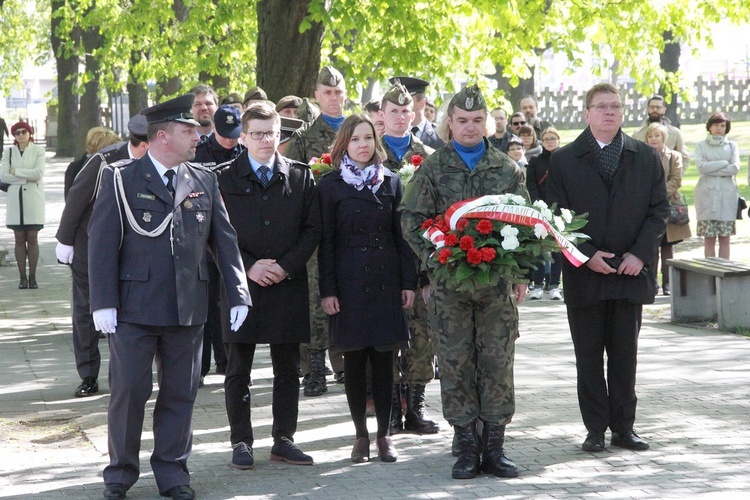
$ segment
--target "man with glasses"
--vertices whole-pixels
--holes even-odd
[[[669,149],[680,152],[682,156],[684,169],[689,165],[689,154],[681,133],[680,129],[672,125],[670,120],[665,115],[667,109],[665,103],[664,98],[660,95],[654,95],[649,99],[647,111],[648,116],[642,123],[642,127],[632,135],[634,139],[646,142],[646,130],[651,123],[661,123],[667,130],[668,135],[665,144]]]
[[[520,130],[521,127],[527,124],[526,119],[522,112],[516,112],[511,115],[509,126],[509,130],[513,136],[514,135],[519,136]]]
[[[219,176],[219,186],[231,222],[237,231],[239,245],[254,306],[243,326],[236,332],[223,328],[227,360],[224,388],[233,452],[231,466],[238,469],[253,469],[255,461],[252,448],[254,440],[251,418],[251,394],[248,385],[257,344],[269,344],[273,370],[272,413],[273,417],[271,459],[297,465],[313,465],[313,459],[301,451],[294,442],[298,416],[300,343],[310,340],[310,321],[308,281],[306,263],[317,247],[322,231],[317,195],[312,172],[306,164],[290,160],[277,153],[280,137],[280,116],[269,102],[252,102],[242,116],[242,140],[248,150],[231,163]]]
[[[508,125],[507,112],[503,109],[498,107],[493,109],[490,113],[495,122],[496,130],[494,134],[490,137],[488,139],[491,144],[502,151],[507,153],[508,149],[508,143],[513,134],[507,129]]]
[[[540,140],[542,132],[548,128],[554,126],[551,122],[540,119],[537,114],[538,112],[538,105],[536,99],[531,95],[526,95],[520,100],[519,105],[522,113],[524,114],[527,124],[533,128],[538,140]]]
[[[551,155],[548,185],[549,200],[578,214],[589,213],[588,224],[580,231],[591,237],[577,247],[590,259],[578,268],[564,261],[565,300],[576,359],[579,406],[588,434],[582,445],[583,452],[602,452],[605,448],[605,431],[609,427],[612,432],[610,445],[637,451],[649,449],[648,443],[637,435],[633,429],[637,400],[635,390],[637,347],[643,304],[653,303],[655,295],[655,275],[643,267],[652,266],[665,229],[669,210],[663,170],[659,156],[653,148],[624,134],[621,129],[623,109],[620,92],[611,84],[601,82],[587,91],[584,118],[588,126],[574,142],[557,150]],[[607,359],[606,379],[603,359],[605,351]]]

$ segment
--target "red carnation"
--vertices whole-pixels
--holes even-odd
[[[454,247],[458,244],[459,240],[457,235],[453,233],[449,233],[445,235],[445,237],[444,242],[446,246],[453,247]]]
[[[491,221],[486,219],[483,219],[478,222],[476,226],[477,230],[480,234],[487,235],[491,233],[493,229],[493,225]]]
[[[452,255],[452,251],[451,250],[447,248],[442,248],[438,254],[438,260],[440,264],[446,264],[448,260]]]
[[[469,222],[467,219],[459,219],[459,220],[456,225],[456,229],[459,231],[463,232],[464,228],[465,229]]]
[[[332,162],[331,155],[327,153],[323,153],[320,158],[320,161],[325,164],[327,165],[331,165]]]
[[[436,224],[437,227],[441,232],[446,233],[450,231],[450,227],[446,220],[438,220]]]
[[[490,262],[495,259],[497,253],[495,249],[491,247],[484,247],[480,249],[482,260],[485,262]]]
[[[460,240],[459,245],[462,250],[467,251],[472,248],[474,248],[474,239],[470,236],[464,236],[460,238]]]
[[[419,167],[423,161],[423,157],[421,155],[415,154],[410,159],[411,164],[416,167]]]
[[[421,226],[421,229],[425,230],[430,228],[433,225],[434,221],[433,219],[428,219],[424,221]]]
[[[474,248],[470,248],[467,252],[466,257],[469,264],[473,265],[477,265],[481,263],[483,258],[482,253],[479,249]]]

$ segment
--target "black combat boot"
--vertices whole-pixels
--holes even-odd
[[[459,450],[458,459],[452,468],[452,478],[457,479],[468,479],[475,478],[480,470],[480,457],[478,449],[478,442],[475,429],[475,425],[473,422],[466,426],[462,426],[454,425],[454,430]]]
[[[310,373],[304,389],[303,394],[308,397],[315,397],[327,392],[325,365],[325,350],[311,350],[309,353],[309,361]]]
[[[393,385],[392,394],[392,404],[390,421],[389,426],[389,435],[395,435],[404,429],[403,424],[402,402],[401,397],[401,384],[397,383]]]
[[[515,464],[506,457],[504,450],[504,440],[505,426],[484,422],[483,443],[484,449],[482,458],[481,471],[498,477],[509,478],[518,476],[518,470]]]
[[[425,404],[425,385],[408,384],[407,387],[407,408],[404,421],[404,429],[410,431],[420,434],[430,434],[439,432],[439,424],[435,421],[431,419],[427,412]]]

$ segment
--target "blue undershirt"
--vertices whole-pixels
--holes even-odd
[[[321,114],[326,123],[327,123],[337,132],[345,120],[345,116],[335,117],[331,117],[324,114]]]
[[[452,142],[455,150],[468,167],[471,172],[473,169],[480,160],[486,151],[486,146],[484,140],[473,146],[469,147],[462,146],[454,139]]]
[[[403,137],[397,137],[386,135],[384,135],[385,141],[388,146],[392,151],[400,164],[404,156],[408,150],[411,142],[411,136],[410,134]]]

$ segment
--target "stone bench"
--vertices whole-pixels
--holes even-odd
[[[690,322],[717,321],[719,330],[735,332],[738,328],[750,329],[750,265],[720,258],[695,258],[693,259],[671,259],[666,262],[670,266],[671,302],[671,321],[676,322]]]

